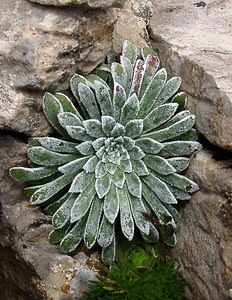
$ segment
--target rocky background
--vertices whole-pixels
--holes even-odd
[[[86,288],[88,280],[92,279],[101,266],[97,252],[89,253],[80,248],[73,256],[61,255],[58,247],[47,242],[47,235],[51,229],[50,220],[36,207],[31,207],[22,193],[23,184],[14,182],[8,175],[9,167],[26,165],[27,161],[26,152],[28,136],[43,136],[52,132],[41,111],[42,97],[45,91],[62,91],[68,89],[70,77],[76,72],[84,74],[92,71],[99,63],[103,62],[113,43],[117,52],[120,52],[123,40],[128,39],[139,47],[149,44],[157,50],[163,66],[167,68],[169,76],[181,76],[183,80],[182,89],[189,94],[189,109],[197,115],[196,127],[200,132],[204,149],[193,157],[188,174],[200,185],[201,190],[193,195],[192,200],[181,208],[181,216],[177,230],[178,243],[172,251],[173,257],[178,260],[181,266],[181,274],[186,283],[186,296],[192,300],[221,300],[232,299],[232,154],[232,37],[231,0],[186,1],[168,0],[163,1],[127,0],[13,0],[0,2],[0,140],[0,294],[2,299],[13,300],[59,300],[78,299]]]

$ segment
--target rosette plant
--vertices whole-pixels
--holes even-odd
[[[128,240],[132,240],[136,226],[146,241],[156,242],[161,234],[165,242],[172,246],[176,243],[174,229],[179,214],[172,205],[177,204],[178,200],[189,200],[191,193],[198,190],[198,185],[180,173],[188,167],[190,155],[202,146],[196,141],[197,135],[193,126],[196,118],[185,108],[187,96],[183,93],[177,93],[182,81],[178,76],[167,80],[167,74],[164,68],[159,69],[159,59],[151,48],[141,48],[141,60],[137,56],[137,48],[129,42],[125,40],[120,61],[101,66],[96,73],[85,76],[75,74],[71,80],[71,89],[77,103],[70,100],[65,94],[59,93],[54,94],[46,93],[43,99],[43,110],[47,119],[60,136],[30,138],[28,153],[30,167],[14,167],[9,172],[15,180],[27,181],[32,185],[25,189],[32,205],[40,205],[46,214],[52,215],[52,225],[54,229],[49,236],[51,243],[60,243],[61,252],[66,253],[72,252],[83,239],[87,248],[92,248],[96,242],[102,247],[102,258],[104,263],[111,264],[115,257],[116,225],[121,228],[122,233]]]

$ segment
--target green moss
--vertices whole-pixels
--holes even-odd
[[[184,294],[183,283],[178,275],[179,268],[176,262],[167,256],[165,252],[160,247],[149,245],[137,240],[132,242],[124,241],[117,246],[116,257],[116,261],[112,264],[111,268],[107,269],[106,274],[98,276],[98,281],[91,281],[87,291],[81,300],[142,300],[182,300],[186,299]]]

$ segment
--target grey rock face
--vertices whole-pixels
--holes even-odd
[[[153,0],[154,13],[149,26],[149,31],[153,46],[158,52],[162,63],[167,69],[170,76],[180,76],[183,80],[182,88],[189,96],[188,108],[196,115],[196,127],[211,143],[232,152],[232,90],[231,86],[232,78],[231,68],[232,56],[231,2],[226,0],[192,1],[159,1]],[[182,209],[179,222],[177,226],[177,245],[172,251],[172,255],[182,264],[181,273],[186,283],[186,291],[188,299],[213,300],[211,299],[223,300],[232,298],[232,230],[231,216],[232,210],[231,194],[232,186],[231,155],[222,150],[203,150],[194,156],[188,173],[200,186],[200,191],[193,195],[192,200]]]
[[[231,170],[232,158],[225,160],[225,153],[215,152],[208,150],[201,150],[193,159],[188,173],[195,181],[199,183],[201,190],[193,195],[192,199],[183,209],[180,216],[180,220],[177,226],[178,243],[172,251],[173,257],[177,259],[181,265],[181,273],[187,285],[186,290],[187,295],[190,300],[200,299],[205,300],[210,300],[214,299],[221,300],[232,299],[232,223],[231,219],[232,209],[232,198],[231,194],[232,180],[232,168]]]
[[[167,68],[169,75],[181,76],[183,80],[182,89],[190,95],[189,100],[189,108],[197,116],[197,128],[211,143],[228,150],[232,152],[232,131],[230,130],[232,126],[232,89],[231,85],[232,79],[232,33],[231,16],[232,12],[231,1],[227,0],[211,0],[204,2],[207,5],[199,5],[200,1],[180,1],[176,0],[172,1],[161,1],[153,0],[154,10],[154,14],[149,26],[150,35],[153,41],[153,45],[158,51],[163,65]]]
[[[25,0],[13,0],[7,2],[1,0],[0,7],[0,79],[0,129],[12,130],[30,135],[47,135],[50,130],[41,112],[42,96],[45,90],[54,91],[60,91],[68,88],[71,76],[75,73],[89,73],[103,60],[111,48],[111,40],[113,25],[116,20],[116,13],[114,9],[108,9],[107,11],[99,10],[93,12],[75,7],[57,8],[57,7],[37,5]]]
[[[114,48],[117,53],[121,53],[122,47],[124,40],[128,40],[138,47],[139,50],[142,47],[147,46],[149,42],[149,38],[147,30],[147,26],[150,19],[153,13],[153,6],[151,1],[147,0],[127,0],[123,8],[118,15],[118,19],[115,25],[113,35]]]
[[[96,268],[99,264],[99,259],[94,252],[89,258],[80,248],[78,253],[71,257],[60,253],[58,246],[52,245],[48,242],[47,236],[51,230],[50,219],[42,213],[38,207],[31,207],[28,203],[22,192],[23,184],[14,181],[9,177],[8,168],[17,165],[26,165],[26,157],[25,153],[27,148],[26,144],[6,135],[0,135],[0,173],[1,191],[0,204],[1,208],[0,215],[0,278],[1,282],[0,287],[1,299],[17,299],[21,300],[36,299],[40,300],[51,299],[61,300],[68,299],[78,299],[87,286],[88,280],[95,278]]]
[[[73,6],[85,5],[91,8],[100,8],[117,7],[121,7],[125,1],[125,0],[81,0],[30,0],[30,1],[41,4],[45,5],[64,6],[74,5]]]

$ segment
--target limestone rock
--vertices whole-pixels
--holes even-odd
[[[210,300],[214,299],[221,300],[232,299],[232,223],[231,219],[232,211],[232,198],[231,194],[232,180],[232,159],[230,154],[226,159],[225,153],[215,152],[208,150],[202,150],[193,157],[188,173],[200,186],[201,190],[193,195],[192,199],[183,209],[180,216],[180,220],[177,226],[177,244],[172,251],[173,257],[179,261],[181,265],[181,274],[185,280],[187,296],[189,300],[201,299],[202,300]]]
[[[37,5],[25,0],[0,1],[0,62],[1,66],[0,73],[0,129],[16,131],[30,135],[46,135],[50,130],[41,112],[42,95],[47,91],[60,91],[68,88],[71,76],[75,73],[89,73],[103,60],[111,48],[113,26],[116,20],[116,9],[100,10],[93,11],[81,9],[77,7],[68,7],[62,8],[58,7]]]
[[[22,300],[35,299],[39,300],[52,299],[57,300],[74,299],[78,299],[85,289],[86,290],[88,281],[95,278],[96,268],[99,264],[99,259],[94,252],[88,256],[80,249],[76,255],[70,256],[61,254],[58,246],[50,244],[47,238],[49,232],[51,231],[50,218],[42,213],[39,208],[30,206],[27,201],[22,192],[24,184],[15,182],[9,175],[8,169],[13,166],[18,165],[26,165],[26,157],[25,153],[27,148],[26,144],[6,135],[1,135],[0,138],[0,190],[0,268],[0,287],[1,299],[17,299]]]
[[[232,131],[230,130],[232,126],[232,74],[231,70],[232,66],[232,26],[231,19],[232,9],[230,0],[210,0],[205,2],[187,0],[183,1],[176,0],[170,1],[163,1],[153,0],[154,9],[154,13],[149,26],[150,35],[153,42],[153,46],[157,49],[162,63],[167,68],[169,76],[180,76],[183,80],[182,89],[190,95],[189,100],[189,107],[192,112],[196,114],[197,120],[196,124],[198,129],[211,143],[228,150],[232,152]]]
[[[147,0],[127,0],[123,8],[119,10],[118,14],[118,18],[114,28],[113,37],[113,44],[116,52],[121,54],[122,46],[124,40],[128,40],[139,48],[143,47],[148,45],[149,39],[147,30],[147,26],[153,12],[153,6],[151,1]]]
[[[85,5],[91,8],[100,8],[117,7],[121,7],[125,1],[126,0],[97,0],[99,1],[93,0],[30,0],[30,1],[41,4],[45,5],[64,6],[74,5],[77,6],[81,5]]]

